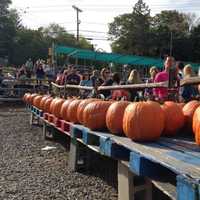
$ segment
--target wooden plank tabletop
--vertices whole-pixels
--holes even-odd
[[[177,174],[181,174],[186,175],[198,181],[199,181],[200,177],[200,157],[198,157],[191,155],[186,154],[185,152],[171,147],[162,145],[158,142],[150,143],[138,143],[134,142],[130,139],[125,137],[112,136],[111,139],[113,142],[126,148],[143,156],[149,160],[155,163],[161,164],[163,166],[171,170]]]

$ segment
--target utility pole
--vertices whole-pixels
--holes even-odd
[[[79,26],[81,22],[80,23],[79,16],[79,12],[83,12],[83,11],[74,5],[71,7],[74,8],[76,10],[77,16],[77,43],[79,40]]]

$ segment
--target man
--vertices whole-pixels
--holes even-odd
[[[66,84],[77,85],[81,84],[80,83],[80,79],[81,80],[79,75],[77,73],[75,69],[73,68],[71,68],[70,72],[71,72],[66,78]]]
[[[169,72],[175,71],[173,69],[175,62],[174,58],[170,56],[168,56],[165,61],[164,66],[165,67],[164,71],[158,73],[155,78],[154,82],[156,83],[161,82],[165,82],[170,80],[168,79],[173,79],[173,75],[171,74],[174,74]],[[164,101],[162,100],[166,100],[168,97],[168,88],[155,88],[155,94],[158,99]],[[169,75],[170,73],[170,77]]]

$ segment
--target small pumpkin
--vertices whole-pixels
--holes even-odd
[[[182,109],[185,105],[185,103],[177,103],[178,106]]]
[[[50,106],[53,100],[52,96],[51,98],[50,96],[45,102],[44,104],[43,111],[49,113],[50,113]]]
[[[61,111],[60,113],[62,105],[63,104],[65,100],[61,98],[59,98],[55,100],[57,101],[54,102],[54,106],[52,110],[52,114],[54,114],[57,118],[61,118]]]
[[[191,132],[192,130],[192,121],[195,110],[200,106],[200,102],[196,100],[194,100],[189,102],[183,107],[182,111],[183,109],[183,112],[185,120],[185,126],[186,130]]]
[[[65,120],[65,121],[69,121],[68,116],[67,118],[68,108],[70,104],[74,99],[69,99],[65,100],[65,101],[62,105],[60,112],[61,114],[61,118]]]
[[[147,102],[142,102],[132,103],[126,107],[124,114],[123,121],[123,128],[125,135],[135,141],[153,141],[159,139],[164,128],[164,113],[160,106],[157,102],[149,101]]]
[[[68,118],[70,122],[77,123],[78,123],[77,113],[78,107],[82,100],[79,100],[77,99],[73,101],[69,104],[67,112],[67,118]]]
[[[115,134],[119,134],[123,133],[123,120],[124,112],[126,108],[130,103],[131,102],[125,101],[120,101],[118,102],[114,102],[108,109],[106,116],[106,123],[107,127],[110,131],[111,133]]]
[[[37,107],[38,109],[40,107],[40,103],[43,97],[42,95],[36,95],[38,96],[34,97],[33,102],[33,106]]]
[[[184,117],[183,112],[180,106],[179,106],[174,102],[170,101],[166,101],[162,106],[162,110],[164,111],[165,119],[165,126],[164,128],[163,135],[167,135],[172,136],[176,135],[177,132],[183,127],[184,123]]]
[[[86,100],[82,100],[80,104],[78,105],[77,114],[77,118],[79,123],[82,124],[83,124],[83,112],[86,106],[90,103],[99,100],[97,99],[84,99]]]
[[[83,123],[84,125],[92,130],[101,130],[106,128],[106,114],[109,107],[113,102],[111,101],[104,101],[98,100],[100,101],[95,101],[88,104],[85,108],[83,112]]]
[[[38,94],[34,93],[32,94],[31,94],[28,100],[29,102],[29,104],[33,105],[33,101],[36,96],[38,96]]]
[[[44,109],[44,105],[47,99],[51,97],[49,95],[45,95],[45,97],[44,95],[42,99],[41,99],[39,108],[42,110]]]
[[[25,93],[23,97],[23,100],[26,104],[27,103],[27,99],[29,95],[32,95],[29,93]]]
[[[200,146],[200,105],[195,111],[193,116],[193,120],[192,124],[194,135],[195,133],[195,138],[196,144]]]

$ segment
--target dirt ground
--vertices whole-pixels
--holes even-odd
[[[0,200],[77,200],[95,200],[99,199],[106,200],[117,200],[117,191],[100,178],[86,174],[69,171],[67,166],[68,160],[68,153],[62,145],[58,143],[50,141],[45,141],[42,136],[42,128],[34,126],[31,130],[29,123],[29,114],[24,107],[13,105],[0,105],[0,183]],[[57,148],[55,149],[47,151],[40,150],[47,146],[52,146]]]

